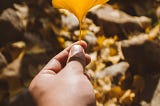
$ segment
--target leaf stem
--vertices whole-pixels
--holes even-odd
[[[81,20],[79,24],[80,25],[79,28],[80,31],[78,40],[81,41],[82,39],[82,24],[83,24]]]

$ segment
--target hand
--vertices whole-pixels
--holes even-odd
[[[84,50],[87,46],[86,42],[80,41],[82,42],[77,42],[65,49],[57,55],[52,59],[49,62],[39,73],[32,81],[29,87],[29,91],[37,105],[40,106],[94,106],[96,105],[95,100],[95,96],[93,88],[90,82],[87,77],[84,73],[84,68],[86,64],[90,62],[90,58],[89,55],[85,54]]]

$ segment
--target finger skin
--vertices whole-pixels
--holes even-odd
[[[61,71],[67,71],[68,73],[68,71],[72,73],[78,73],[76,72],[83,74],[84,70],[84,68],[86,65],[86,60],[88,59],[86,59],[84,50],[82,46],[78,45],[73,45],[75,46],[71,46],[73,47],[71,48],[67,62],[67,64],[64,69],[64,70]]]
[[[65,49],[50,60],[47,64],[40,72],[41,73],[46,73],[47,72],[52,73],[52,72],[49,71],[55,71],[53,73],[57,73],[64,67],[67,61],[69,53],[70,50],[73,45],[81,45],[85,50],[87,47],[87,45],[85,41],[78,41],[74,43]],[[89,60],[89,58],[90,57],[86,56],[86,59]]]
[[[87,65],[91,62],[91,58],[89,54],[85,54],[86,61],[86,65]]]

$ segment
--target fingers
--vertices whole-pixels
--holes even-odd
[[[83,73],[84,69],[84,68],[89,61],[90,63],[90,57],[89,56],[85,54],[83,47],[79,45],[73,45],[75,46],[71,46],[73,47],[71,48],[67,62],[67,64],[63,70],[64,71],[77,72],[75,73],[79,72],[77,73]]]
[[[86,42],[81,40],[82,41],[78,41],[74,43],[70,46],[65,49],[69,52],[72,46],[75,45],[81,45],[85,50],[87,47],[87,43]]]
[[[73,45],[81,45],[85,50],[87,47],[87,43],[84,41],[78,41],[74,43],[65,49],[53,58],[54,59],[58,60],[61,64],[61,65],[63,68],[66,64],[66,60],[67,61],[70,50]],[[60,70],[62,68],[59,69],[57,70]]]
[[[85,54],[86,61],[86,65],[88,65],[91,61],[91,57],[87,54]]]
[[[67,61],[69,53],[70,50],[73,45],[81,45],[81,47],[85,48],[83,49],[87,48],[87,46],[86,42],[82,41],[77,41],[79,42],[76,42],[71,45],[58,54],[49,61],[46,66],[42,69],[40,73],[57,73],[63,68]],[[89,61],[89,57],[87,55],[87,63]],[[51,72],[52,71],[54,72]]]
[[[79,45],[76,45],[72,46],[72,47],[70,51],[67,63],[72,61],[76,61],[80,62],[83,67],[87,66],[86,65],[86,61],[85,54],[83,47]]]

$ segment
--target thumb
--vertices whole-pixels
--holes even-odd
[[[86,59],[84,50],[82,46],[78,45],[75,45],[71,47],[68,58],[67,64],[65,68],[66,70],[71,71],[79,72],[83,73],[84,69],[84,68],[86,65]]]

